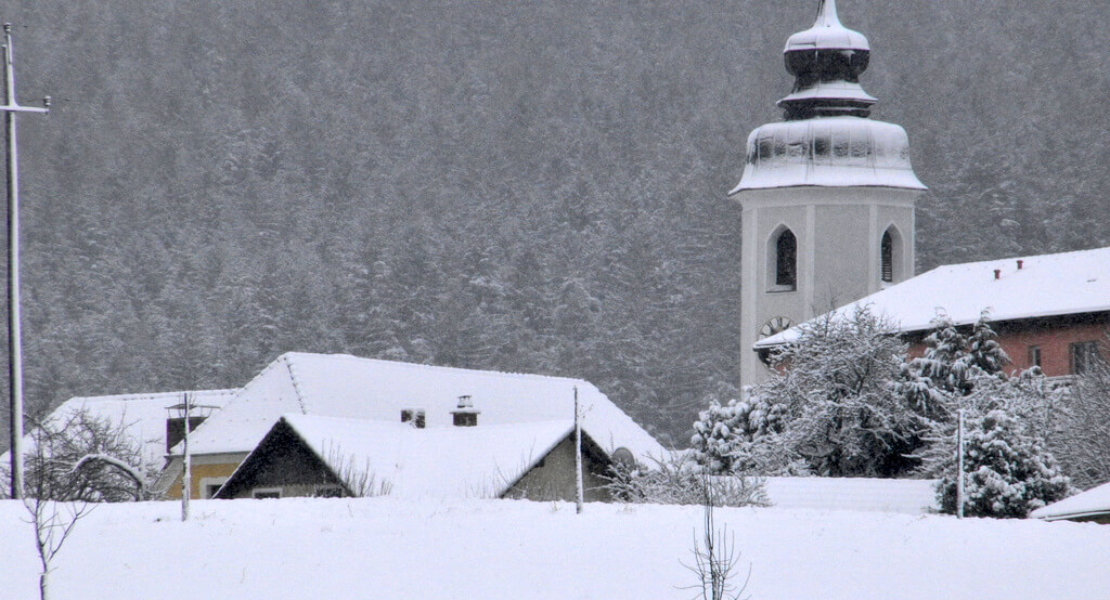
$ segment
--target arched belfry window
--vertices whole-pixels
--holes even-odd
[[[788,229],[783,229],[775,241],[775,285],[795,289],[797,284],[797,241],[795,235]]]
[[[879,264],[880,279],[882,283],[893,283],[901,281],[906,277],[903,267],[904,260],[903,237],[896,226],[891,225],[883,233],[880,241]]]
[[[880,261],[881,281],[886,282],[893,282],[894,275],[893,272],[894,265],[893,250],[893,240],[890,232],[888,229],[882,236],[880,248]]]

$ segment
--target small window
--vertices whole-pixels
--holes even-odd
[[[776,241],[776,257],[775,266],[776,270],[775,285],[796,289],[797,279],[797,241],[795,235],[787,228],[778,237]]]
[[[314,497],[327,498],[338,498],[344,496],[344,492],[341,486],[327,484],[329,485],[316,485],[313,494]]]
[[[252,493],[252,497],[256,499],[276,499],[282,497],[281,488],[255,488]]]
[[[1029,362],[1030,366],[1042,367],[1042,352],[1040,346],[1029,346]]]
[[[216,493],[228,479],[228,477],[202,477],[199,482],[202,498],[207,499],[213,498]]]
[[[1089,372],[1101,357],[1099,351],[1098,342],[1094,341],[1087,341],[1070,344],[1072,374],[1083,374]]]
[[[884,282],[893,282],[894,278],[894,273],[893,240],[889,230],[883,233],[881,241],[881,280]]]

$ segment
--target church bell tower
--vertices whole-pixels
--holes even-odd
[[[821,0],[814,26],[788,38],[784,52],[786,70],[796,78],[792,92],[776,103],[784,112],[783,121],[764,124],[749,135],[742,179],[728,196],[742,204],[741,386],[762,382],[769,371],[751,347],[758,340],[914,275],[914,205],[926,188],[917,178],[910,164],[908,136],[902,127],[868,118],[876,99],[863,90],[858,78],[868,66],[870,49],[867,37],[840,24],[835,0]]]

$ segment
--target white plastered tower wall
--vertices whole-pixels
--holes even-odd
[[[789,37],[784,53],[788,72],[798,78],[791,93],[777,104],[785,110],[784,120],[759,126],[748,138],[743,179],[728,196],[742,205],[741,330],[740,385],[757,385],[771,373],[751,346],[761,337],[788,324],[796,324],[913,276],[915,260],[915,203],[926,189],[910,166],[908,136],[900,126],[867,118],[876,99],[867,94],[857,81],[869,61],[870,50],[866,37],[841,25],[834,0],[821,1],[814,27]],[[784,272],[776,243],[785,229],[793,235],[793,262]],[[884,249],[883,238],[889,232],[889,243]]]
[[[769,371],[751,348],[760,336],[760,328],[780,316],[796,324],[912,276],[914,268],[914,204],[922,192],[895,188],[863,187],[797,187],[746,191],[736,195],[742,206],[742,332],[741,381],[745,386],[762,382]],[[793,290],[774,285],[774,239],[784,226],[797,237],[797,283]],[[886,231],[896,231],[892,282],[882,281],[881,240]]]

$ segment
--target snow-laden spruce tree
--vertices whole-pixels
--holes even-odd
[[[1061,499],[1073,492],[1069,479],[1063,472],[1047,445],[1052,430],[1054,407],[1059,403],[1059,392],[1047,383],[1038,368],[1024,371],[1020,376],[1005,378],[981,373],[969,381],[971,392],[955,400],[964,412],[964,451],[965,495],[963,510],[964,515],[1022,519],[1032,510]],[[923,461],[922,472],[940,479],[938,494],[942,512],[957,513],[957,454],[956,433],[957,421],[936,421],[930,445],[922,454]]]
[[[907,360],[896,388],[909,399],[920,404],[929,404],[935,409],[951,408],[958,397],[966,396],[972,392],[976,383],[986,376],[1005,378],[1004,366],[1010,362],[1008,357],[997,341],[997,337],[990,324],[989,313],[984,310],[968,335],[962,334],[947,315],[940,315],[932,321],[933,329],[922,341],[925,346],[924,355]],[[943,412],[931,416],[944,418]]]
[[[790,474],[805,473],[826,476],[862,476],[893,477],[910,473],[919,463],[909,456],[923,443],[920,435],[928,429],[923,415],[933,408],[929,399],[911,401],[895,387],[902,379],[907,345],[901,341],[893,327],[863,307],[846,319],[827,318],[804,327],[801,338],[772,357],[773,373],[767,381],[750,389],[744,401],[734,401],[725,406],[711,405],[695,425],[692,447],[700,462],[712,469],[754,469],[763,474]]]
[[[750,393],[745,400],[733,399],[723,406],[716,398],[711,399],[707,409],[699,413],[699,418],[693,425],[694,432],[691,441],[696,462],[709,472],[716,474],[762,472],[782,470],[785,466],[782,462],[784,458],[771,441],[773,436],[780,434],[784,431],[786,422],[786,404],[770,402],[764,397]]]
[[[1046,443],[1053,426],[1053,410],[1059,403],[1057,392],[1048,384],[1038,368],[1028,370],[1015,377],[1008,377],[1003,368],[1009,361],[990,325],[989,314],[985,311],[966,335],[944,315],[934,321],[934,330],[924,340],[926,350],[923,356],[909,360],[896,387],[911,402],[930,402],[927,422],[932,430],[926,437],[929,443],[917,455],[922,461],[921,473],[939,478],[938,495],[944,512],[956,513],[957,450],[956,435],[958,411],[965,413],[965,489],[964,514],[974,516],[1024,517],[1029,511],[1066,496],[1071,490],[1068,478],[1061,472]]]

